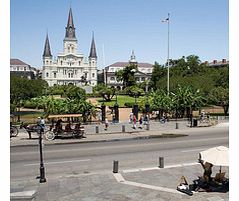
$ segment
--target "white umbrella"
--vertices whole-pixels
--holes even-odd
[[[217,147],[211,148],[207,150],[200,152],[200,158],[204,161],[212,164],[216,166],[229,166],[229,148],[228,148],[224,146],[219,146]]]

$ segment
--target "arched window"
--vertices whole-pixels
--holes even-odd
[[[46,74],[46,77],[50,76],[49,75],[48,71]]]

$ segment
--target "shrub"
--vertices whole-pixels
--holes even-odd
[[[124,105],[125,107],[132,108],[134,104],[134,102],[125,102]]]
[[[35,109],[37,106],[37,104],[33,102],[29,101],[26,101],[24,105],[25,108]]]

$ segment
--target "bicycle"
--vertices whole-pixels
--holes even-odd
[[[17,127],[15,126],[10,126],[10,139],[12,137],[16,137],[18,135],[19,131]]]

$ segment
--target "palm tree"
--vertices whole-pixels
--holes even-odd
[[[175,109],[177,106],[177,110],[181,117],[183,117],[185,114],[186,111],[186,116],[189,118],[191,115],[193,110],[195,110],[201,107],[205,104],[205,100],[202,95],[201,95],[199,90],[194,91],[191,86],[188,86],[182,87],[179,85],[175,92],[174,94],[173,92],[174,101],[174,105]]]

